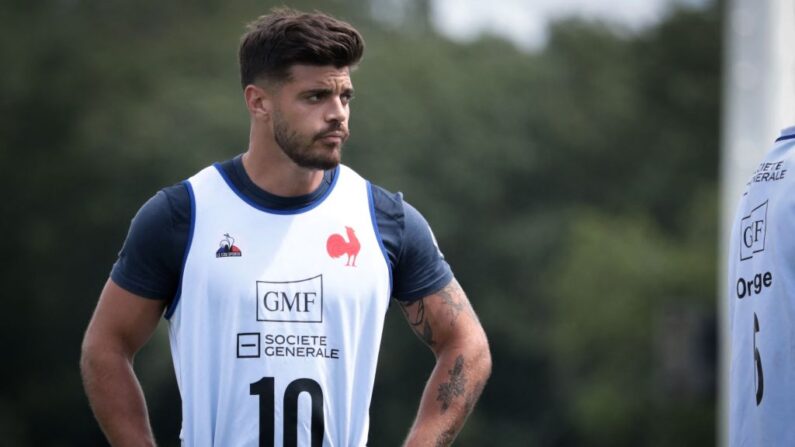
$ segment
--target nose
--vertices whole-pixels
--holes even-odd
[[[332,122],[336,122],[340,124],[344,123],[347,119],[349,114],[349,109],[347,104],[343,103],[342,99],[338,97],[333,97],[328,103],[325,116],[326,121],[330,123]]]

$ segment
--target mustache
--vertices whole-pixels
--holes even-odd
[[[349,132],[346,128],[340,127],[333,127],[316,134],[314,138],[316,140],[321,139],[328,136],[337,136],[341,137],[344,142],[349,136]]]

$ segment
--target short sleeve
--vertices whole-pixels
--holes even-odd
[[[403,200],[402,193],[392,193],[376,185],[372,185],[373,200],[376,221],[392,272],[392,296],[401,301],[409,302],[437,292],[449,283],[453,277],[451,270],[438,247],[429,225],[424,217],[412,206]]]
[[[146,298],[170,301],[175,295],[179,284],[182,259],[187,244],[190,215],[190,197],[184,185],[179,184],[161,190],[144,204],[132,220],[126,239],[111,272],[111,277],[115,283],[127,291]]]
[[[425,218],[412,206],[404,200],[404,228],[400,253],[398,259],[394,283],[394,297],[400,301],[411,302],[439,291],[452,280],[453,274],[440,249],[429,225]]]

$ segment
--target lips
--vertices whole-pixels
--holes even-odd
[[[346,140],[348,135],[346,132],[340,131],[334,131],[325,133],[319,135],[316,139],[321,140],[335,140],[341,142]]]

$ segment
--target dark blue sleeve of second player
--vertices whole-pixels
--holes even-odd
[[[402,194],[389,192],[373,184],[373,197],[376,221],[392,268],[393,282],[392,296],[400,301],[411,302],[439,291],[452,280],[453,274],[437,245],[427,221],[416,209],[403,200]]]

